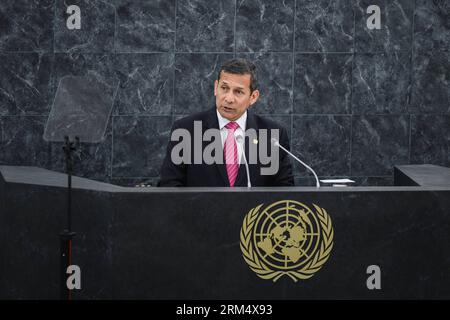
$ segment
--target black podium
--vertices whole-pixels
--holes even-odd
[[[73,181],[73,228],[77,233],[72,262],[82,269],[82,289],[74,292],[74,299],[445,299],[450,298],[450,169],[433,165],[396,166],[394,175],[395,187],[324,187],[319,189],[306,187],[272,188],[179,188],[126,188],[75,177]],[[0,166],[0,299],[58,299],[59,249],[58,235],[65,222],[66,175],[33,167]],[[244,220],[251,209],[280,201],[292,201],[326,209],[334,230],[333,247],[326,262],[310,279],[295,281],[288,277],[282,277],[276,281],[261,279],[243,258],[240,235]],[[380,266],[381,289],[369,290],[366,283],[369,276],[366,269],[372,265]]]

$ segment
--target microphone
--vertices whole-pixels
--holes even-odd
[[[244,160],[245,168],[246,168],[247,180],[247,187],[250,188],[251,186],[250,176],[249,171],[248,163],[246,157],[244,145],[244,138],[241,136],[243,135],[238,135],[237,137],[236,135],[236,140],[242,147],[242,152]]]
[[[309,170],[312,172],[316,180],[316,187],[319,188],[320,186],[319,180],[316,174],[312,168],[303,162],[293,154],[281,145],[277,139],[273,138],[271,140],[274,145],[280,148],[290,155],[292,157],[299,162]]]

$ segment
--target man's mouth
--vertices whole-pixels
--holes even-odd
[[[227,112],[234,112],[234,109],[229,107],[223,106],[223,110]]]

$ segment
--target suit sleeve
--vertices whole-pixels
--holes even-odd
[[[184,164],[177,165],[172,162],[171,157],[172,150],[178,142],[176,141],[171,141],[169,136],[169,141],[167,146],[165,158],[163,162],[160,172],[160,180],[158,183],[158,187],[181,187],[186,185],[186,165]],[[171,129],[171,137],[173,131],[179,127],[176,122]]]
[[[292,171],[292,167],[291,160],[288,154],[279,148],[279,158],[280,160],[278,173],[274,177],[274,186],[294,186],[294,180]],[[290,145],[288,135],[286,129],[282,127],[280,138],[280,144],[290,151]]]

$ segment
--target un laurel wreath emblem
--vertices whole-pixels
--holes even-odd
[[[263,204],[251,209],[247,214],[244,219],[240,234],[240,246],[244,259],[253,271],[261,278],[276,281],[285,275],[296,281],[311,278],[324,264],[328,259],[332,250],[334,233],[330,217],[325,210],[314,204],[314,211],[302,203],[291,200],[283,200],[271,204],[262,210]]]

